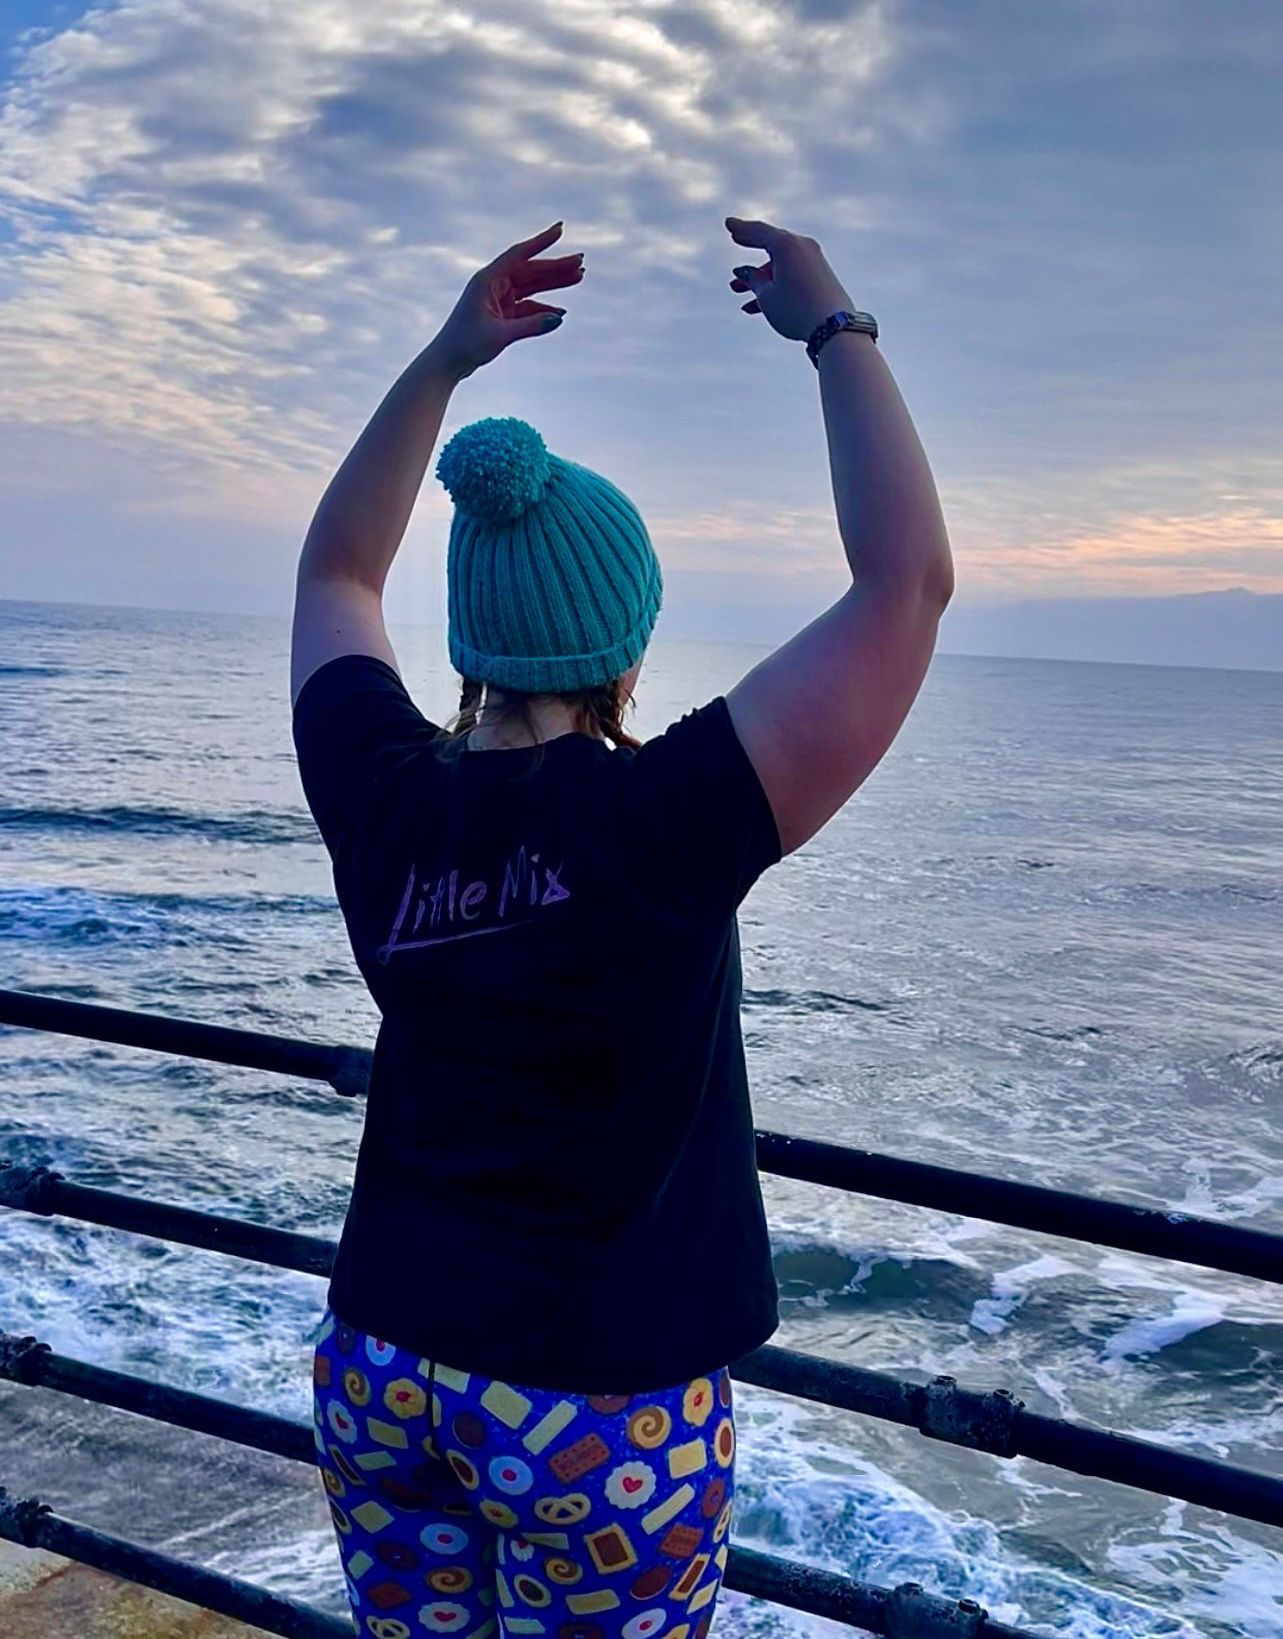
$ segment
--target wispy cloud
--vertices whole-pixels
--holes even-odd
[[[948,510],[952,533],[968,540],[967,568],[973,595],[993,603],[1031,596],[1074,596],[1203,591],[1234,585],[1261,592],[1283,591],[1283,471],[1271,457],[1209,455],[1196,465],[1130,461],[1114,462],[1086,474],[1074,471],[1044,474],[1039,479],[991,479],[951,486]],[[1137,497],[1162,497],[1165,507],[1137,505]]]
[[[954,10],[907,0],[645,0],[310,1],[127,0],[90,9],[72,25],[17,36],[0,118],[1,479],[43,531],[94,507],[107,534],[149,565],[167,524],[213,540],[258,525],[238,568],[262,585],[263,530],[277,540],[276,584],[323,482],[394,375],[433,332],[472,270],[512,239],[561,216],[590,269],[564,330],[465,385],[451,415],[528,414],[558,451],[601,468],[637,498],[668,561],[694,575],[797,576],[839,585],[842,572],[813,373],[798,349],[738,313],[723,214],[765,215],[818,236],[858,302],[879,313],[885,347],[932,455],[953,534],[961,595],[1221,584],[1283,588],[1272,456],[1278,433],[1280,322],[1269,288],[1283,245],[1268,63],[1279,60],[1278,14],[1248,6],[1214,19],[1191,0],[1078,0],[1019,10],[988,0]],[[416,526],[444,538],[450,503],[429,480]]]
[[[10,365],[0,386],[0,416],[47,425],[100,426],[112,435],[180,445],[193,460],[237,468],[323,462],[332,452],[329,415],[377,365],[398,368],[449,307],[463,279],[511,238],[542,225],[550,210],[574,223],[575,243],[613,262],[614,284],[602,273],[587,330],[624,337],[612,345],[614,368],[625,372],[639,291],[649,279],[660,293],[705,250],[727,199],[743,200],[748,167],[795,167],[809,121],[857,92],[888,53],[881,8],[869,5],[846,22],[843,58],[817,77],[787,13],[774,5],[712,3],[653,16],[590,0],[487,8],[487,15],[399,0],[358,8],[331,0],[295,7],[248,5],[239,0],[135,0],[29,45],[0,121],[0,207],[11,237],[0,325]]]

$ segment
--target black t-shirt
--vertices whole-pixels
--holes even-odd
[[[299,693],[293,727],[303,788],[334,867],[334,883],[357,963],[382,1016],[351,1200],[327,1296],[341,1320],[465,1370],[572,1393],[644,1392],[710,1372],[763,1343],[778,1325],[777,1295],[758,1176],[740,1021],[741,973],[736,906],[782,850],[773,814],[720,695],[633,751],[575,732],[528,748],[477,750],[449,740],[418,711],[393,668],[371,656],[345,655],[321,665]]]

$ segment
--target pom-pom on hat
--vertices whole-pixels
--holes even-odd
[[[449,658],[459,674],[515,691],[558,692],[602,684],[627,671],[645,650],[662,602],[662,573],[646,528],[636,508],[614,484],[587,468],[549,453],[540,432],[523,420],[511,417],[481,419],[460,429],[442,449],[435,472],[456,503],[447,553]]]

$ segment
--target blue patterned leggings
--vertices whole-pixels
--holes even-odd
[[[315,1442],[358,1634],[364,1639],[420,1639],[425,1633],[458,1634],[464,1639],[533,1635],[560,1639],[706,1639],[728,1554],[735,1448],[731,1385],[727,1370],[645,1395],[587,1396],[521,1387],[429,1361],[342,1323],[327,1308],[314,1357]]]

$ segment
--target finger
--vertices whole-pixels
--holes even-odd
[[[784,231],[760,220],[747,220],[728,215],[724,222],[736,243],[770,250],[774,250],[784,237]]]
[[[512,317],[517,318],[524,318],[546,314],[557,314],[564,315],[567,309],[531,300],[524,300],[514,305]]]
[[[542,267],[558,265],[584,259],[584,251],[572,252],[566,251],[555,257],[550,257],[541,262],[534,262],[528,258],[524,261],[523,266],[529,266]]]
[[[560,236],[564,223],[558,223],[529,239],[518,242],[511,246],[492,261],[490,267],[498,269],[507,269],[513,264],[532,257],[552,243]]]
[[[581,282],[585,271],[574,257],[550,262],[522,265],[511,271],[509,275],[514,287],[529,292],[570,287]]]
[[[580,266],[583,262],[585,253],[581,251],[539,261],[527,260],[522,262],[512,270],[514,277],[525,278],[533,274],[537,275],[550,270],[559,271]]]
[[[761,313],[761,307],[755,299],[742,305],[742,311],[746,313]]]
[[[508,337],[509,342],[550,333],[562,323],[560,314],[552,313],[518,320],[514,319],[510,327]]]

